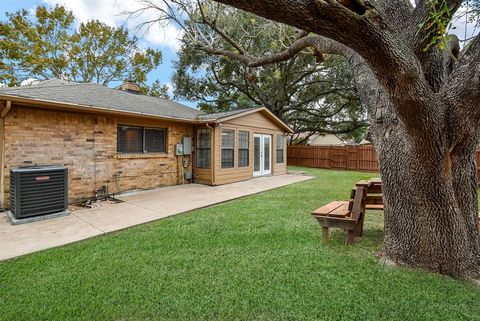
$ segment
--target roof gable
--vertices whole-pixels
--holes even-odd
[[[236,119],[243,118],[256,113],[259,113],[267,119],[278,128],[290,133],[294,132],[290,127],[279,118],[272,113],[271,111],[264,107],[254,108],[244,109],[227,112],[218,113],[203,115],[199,118],[205,121],[209,119],[218,123],[223,122],[233,121]]]

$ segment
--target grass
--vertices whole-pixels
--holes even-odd
[[[0,320],[257,320],[480,320],[480,289],[466,283],[437,275],[403,269],[381,267],[374,256],[380,248],[383,235],[382,214],[378,212],[367,213],[365,235],[351,247],[344,247],[345,234],[341,231],[334,231],[329,245],[322,245],[319,225],[308,215],[311,210],[332,200],[347,198],[351,187],[357,180],[377,175],[371,174],[307,169],[316,179],[122,231],[0,263]]]

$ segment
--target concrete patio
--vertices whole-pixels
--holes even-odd
[[[246,181],[213,187],[204,185],[194,184],[181,185],[125,194],[117,197],[122,203],[107,205],[91,209],[84,209],[73,212],[68,216],[42,221],[19,225],[11,225],[5,212],[0,214],[0,260],[4,260],[30,253],[59,246],[104,234],[200,208],[224,202],[245,196],[308,180],[313,177],[297,174],[287,174],[285,175],[256,178]]]

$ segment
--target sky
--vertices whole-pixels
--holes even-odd
[[[57,4],[63,5],[72,10],[76,18],[76,23],[84,22],[92,19],[97,19],[111,26],[119,26],[125,24],[126,16],[123,13],[127,11],[132,11],[140,7],[135,0],[0,0],[0,19],[5,19],[4,12],[14,12],[20,9],[32,10],[38,5],[53,6]],[[158,23],[148,30],[138,31],[136,27],[143,21],[155,18],[153,12],[146,12],[140,16],[130,19],[126,22],[126,26],[130,32],[141,38],[141,47],[153,47],[162,51],[163,61],[161,65],[155,70],[148,74],[148,84],[158,79],[161,83],[169,86],[171,95],[171,77],[173,73],[173,62],[177,56],[176,52],[179,46],[180,31],[173,26],[160,26]],[[457,34],[462,40],[465,34],[470,37],[479,31],[475,29],[473,24],[466,25],[463,19],[454,21],[455,28],[451,32]],[[195,108],[197,103],[182,101],[181,102]]]
[[[32,10],[39,5],[54,6],[57,4],[63,5],[73,11],[77,24],[93,19],[97,19],[111,26],[119,26],[125,23],[126,17],[122,12],[134,10],[136,3],[134,0],[0,0],[0,19],[5,20],[5,12],[13,12],[23,9]],[[130,32],[141,38],[141,47],[152,47],[161,50],[163,59],[162,64],[155,70],[148,74],[148,84],[158,79],[164,84],[169,85],[171,95],[171,77],[173,73],[173,65],[172,61],[177,57],[176,51],[178,50],[180,33],[174,26],[160,27],[158,24],[153,26],[148,32],[146,30],[138,31],[136,27],[143,21],[140,19],[150,19],[154,17],[152,13],[145,13],[141,17],[133,18],[128,21],[126,26]],[[195,108],[196,103],[181,101],[181,102]]]

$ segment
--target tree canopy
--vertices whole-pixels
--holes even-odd
[[[310,48],[287,60],[258,67],[252,66],[246,61],[239,61],[238,55],[261,56],[287,48],[302,35],[295,28],[273,22],[246,12],[235,10],[208,0],[197,3],[182,0],[174,2],[185,9],[180,16],[153,1],[142,1],[145,10],[155,10],[167,15],[169,23],[174,23],[183,29],[182,43],[173,78],[174,92],[177,97],[199,102],[200,108],[207,111],[220,111],[252,107],[258,105],[264,106],[291,125],[297,133],[354,133],[360,136],[366,125],[364,108],[359,102],[350,66],[346,58],[329,55],[322,55]]]
[[[72,12],[63,7],[58,5],[50,9],[44,6],[38,6],[33,17],[27,10],[21,10],[14,13],[7,13],[7,20],[0,22],[0,82],[5,82],[9,85],[18,85],[23,80],[28,78],[47,79],[54,77],[59,78],[67,78],[75,81],[92,82],[105,85],[115,81],[130,79],[139,83],[144,83],[149,72],[159,66],[161,62],[161,52],[152,48],[140,49],[139,40],[136,36],[130,36],[128,31],[121,27],[111,27],[96,20],[81,23],[78,28],[74,28],[75,20]]]

